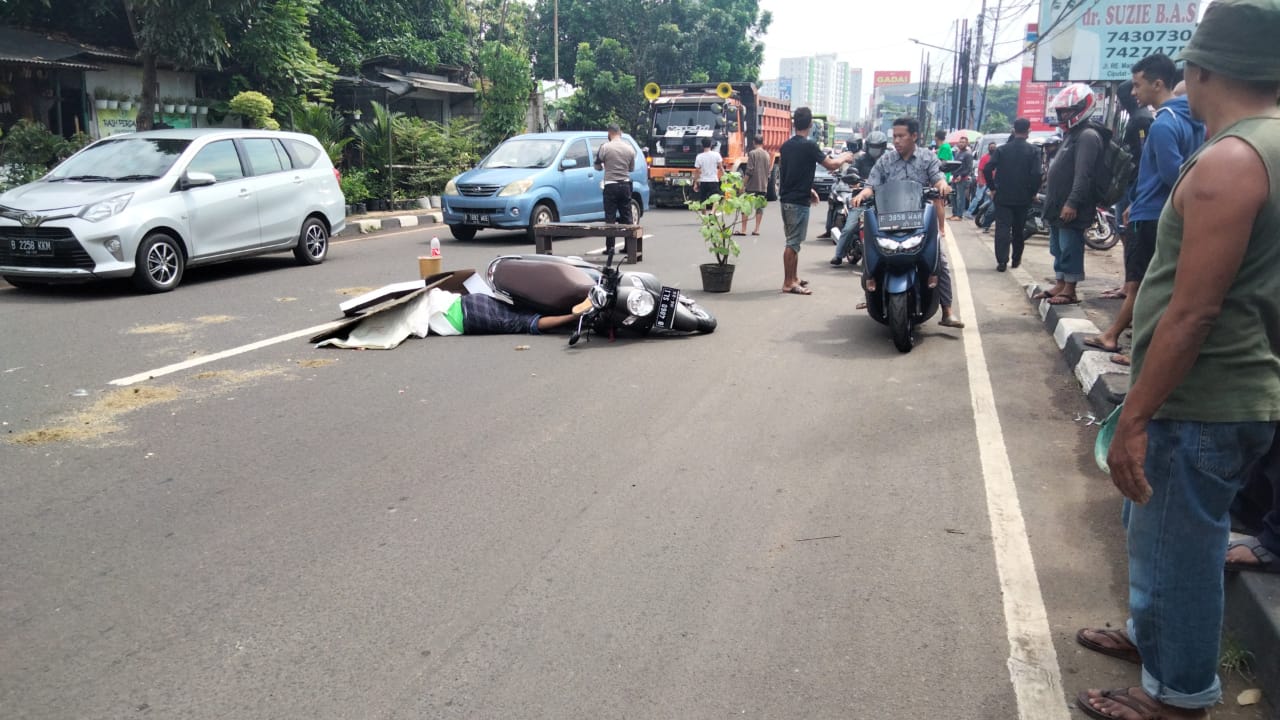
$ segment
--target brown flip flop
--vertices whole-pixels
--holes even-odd
[[[1098,653],[1141,665],[1141,657],[1139,651],[1133,644],[1124,631],[1098,628],[1081,628],[1076,635],[1076,640],[1081,646]],[[1087,637],[1084,633],[1095,633],[1106,637],[1121,647],[1114,647],[1100,643]]]

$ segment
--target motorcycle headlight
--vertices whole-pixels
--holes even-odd
[[[505,197],[521,195],[528,191],[533,185],[533,178],[527,178],[509,184],[499,193],[499,197]]]
[[[880,249],[886,252],[893,253],[898,251],[899,244],[889,239],[882,237],[877,237],[877,243]]]
[[[457,195],[458,193],[456,178],[455,179],[451,179],[447,182],[443,192],[444,195]]]
[[[628,312],[632,315],[639,317],[646,317],[652,313],[656,306],[656,302],[652,293],[645,291],[635,291],[628,296],[627,303]]]
[[[86,206],[79,214],[81,218],[91,222],[97,222],[111,217],[122,211],[132,198],[133,193],[126,193]]]
[[[922,244],[924,237],[923,235],[916,235],[901,243],[901,250],[912,250],[918,247]]]

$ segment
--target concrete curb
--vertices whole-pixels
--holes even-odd
[[[443,223],[443,216],[441,211],[428,211],[430,212],[391,216],[379,218],[349,218],[347,227],[339,236],[374,233],[387,230]]]
[[[1102,332],[1078,305],[1054,306],[1043,300],[1030,300],[1042,288],[1025,270],[1010,268],[1010,272],[1024,289],[1029,300],[1036,309],[1046,330],[1050,333],[1089,402],[1093,413],[1100,422],[1122,403],[1129,388],[1129,368],[1110,362],[1110,353],[1083,345],[1084,339]],[[1226,574],[1224,624],[1230,634],[1252,653],[1251,666],[1256,678],[1255,685],[1261,688],[1273,704],[1280,698],[1280,655],[1273,650],[1280,646],[1280,576],[1246,572]]]
[[[1044,300],[1031,300],[1043,288],[1027,273],[1019,268],[1010,271],[1023,287],[1028,298],[1036,309],[1046,330],[1052,335],[1068,366],[1089,401],[1094,415],[1100,419],[1105,418],[1123,401],[1129,383],[1128,368],[1110,362],[1110,353],[1085,346],[1084,339],[1102,332],[1078,305],[1055,306]]]

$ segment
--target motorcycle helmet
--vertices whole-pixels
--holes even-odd
[[[863,137],[861,133],[854,133],[850,139],[846,141],[846,146],[849,152],[856,154],[862,150],[863,144]]]
[[[1056,113],[1060,126],[1068,131],[1078,126],[1090,117],[1094,111],[1096,100],[1092,90],[1086,83],[1074,83],[1063,88],[1051,102],[1049,107]]]
[[[884,152],[888,144],[889,140],[887,135],[881,131],[874,131],[866,138],[866,152],[872,159],[878,159]]]

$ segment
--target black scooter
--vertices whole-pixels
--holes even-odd
[[[585,296],[591,300],[592,308],[582,315],[569,343],[574,346],[585,333],[594,332],[614,337],[617,332],[645,335],[655,332],[662,334],[708,334],[715,330],[718,321],[691,298],[686,297],[677,289],[664,286],[650,273],[623,271],[613,263],[614,254],[609,251],[604,268],[590,263],[581,258],[544,255],[511,255],[497,257],[488,267],[487,278],[492,289],[515,305],[541,314],[568,314]]]
[[[924,187],[913,181],[900,180],[886,183],[875,189],[874,206],[863,212],[865,267],[862,278],[868,313],[877,321],[889,327],[895,347],[904,354],[913,348],[915,327],[926,322],[939,310],[940,298],[937,289],[940,255],[938,232],[939,220],[931,201],[940,197],[936,189]]]
[[[833,209],[829,223],[828,233],[838,243],[850,213],[852,200],[863,188],[863,178],[855,171],[851,170],[839,178],[832,188],[829,199]],[[863,253],[861,241],[863,222],[860,215],[852,240],[846,250],[845,255],[851,266],[856,265],[862,260]]]

